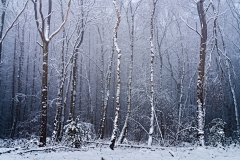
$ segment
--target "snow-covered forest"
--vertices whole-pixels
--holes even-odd
[[[57,151],[65,152],[72,151],[79,151],[78,156],[82,154],[84,159],[90,155],[94,159],[102,159],[106,156],[118,159],[131,159],[135,154],[136,159],[145,159],[151,155],[156,160],[162,149],[162,158],[197,159],[206,156],[217,159],[218,155],[232,159],[227,152],[233,153],[240,151],[240,126],[239,122],[240,96],[240,0],[0,0],[0,157],[15,153],[19,155],[35,152],[47,153]],[[53,159],[46,155],[38,159]],[[188,157],[190,151],[194,156]],[[214,151],[220,153],[213,156]],[[56,153],[56,159],[61,158]],[[22,159],[29,158],[22,155]]]

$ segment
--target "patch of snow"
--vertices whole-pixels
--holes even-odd
[[[135,160],[146,160],[144,159],[153,160],[166,160],[164,159],[171,160],[179,160],[177,159],[184,160],[202,159],[223,160],[240,160],[240,147],[224,147],[226,148],[220,147],[216,148],[212,147],[207,147],[185,148],[180,147],[178,148],[174,147],[164,148],[155,148],[153,147],[149,149],[144,148],[140,149],[136,148],[118,147],[112,150],[107,146],[97,147],[93,146],[91,147],[86,147],[79,149],[73,149],[73,148],[69,151],[61,149],[62,150],[45,151],[41,151],[42,148],[34,149],[40,151],[34,151],[26,153],[25,154],[26,150],[18,149],[0,148],[0,155],[0,159],[7,160],[13,160],[17,159],[20,160],[24,159],[59,160],[67,159],[76,160],[99,160],[102,158],[105,160],[124,160],[128,159]],[[3,153],[9,151],[11,153]]]

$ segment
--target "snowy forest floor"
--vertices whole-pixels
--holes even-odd
[[[113,151],[107,146],[99,146],[89,145],[78,149],[58,146],[54,147],[32,148],[0,148],[0,160],[20,160],[24,159],[37,160],[65,160],[63,159],[72,160],[126,160],[187,160],[206,160],[210,159],[221,160],[240,160],[240,146],[235,146],[233,145],[225,147],[162,147],[142,148],[131,148],[122,146],[120,147],[116,147]]]

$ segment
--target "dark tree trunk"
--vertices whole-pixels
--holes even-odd
[[[40,146],[45,146],[46,144],[46,139],[47,121],[47,94],[48,88],[47,84],[48,74],[48,47],[49,43],[45,41],[43,41],[43,65],[42,82],[42,118],[41,123],[40,140]]]
[[[13,62],[14,60],[13,65],[13,71],[12,86],[12,97],[11,112],[12,117],[11,122],[11,127],[13,126],[15,117],[12,115],[14,115],[15,101],[15,74],[16,68],[15,64],[16,66],[15,60],[16,62],[16,38],[15,36],[14,49],[14,57]],[[14,137],[13,132],[14,131],[11,131],[11,136],[9,137],[13,138]]]

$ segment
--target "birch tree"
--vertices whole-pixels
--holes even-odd
[[[108,70],[106,75],[105,92],[104,105],[102,109],[100,125],[99,132],[99,138],[103,140],[104,134],[106,119],[108,104],[110,93],[110,84],[112,71],[112,67],[114,51],[114,40],[113,43],[111,54],[110,57],[110,61],[108,65]]]
[[[114,42],[115,48],[117,52],[118,56],[117,69],[117,85],[116,102],[116,110],[114,124],[113,132],[112,132],[110,148],[113,150],[114,148],[115,143],[117,136],[118,125],[119,117],[120,101],[120,72],[121,56],[121,51],[118,46],[117,39],[117,33],[120,22],[120,15],[116,4],[116,0],[113,0],[113,2],[115,9],[117,17],[118,18],[117,21],[116,25],[114,29]]]
[[[148,146],[151,146],[152,144],[153,135],[154,131],[154,111],[155,113],[154,108],[154,94],[153,79],[153,75],[154,67],[153,69],[154,62],[154,58],[155,54],[154,53],[153,36],[154,27],[153,26],[154,16],[155,12],[156,4],[158,0],[153,0],[153,10],[151,15],[150,28],[151,26],[150,39],[150,45],[151,57],[150,74],[151,93],[150,100],[151,113],[150,116],[150,125],[148,141]]]
[[[197,133],[198,145],[200,146],[204,146],[204,129],[205,115],[204,96],[203,90],[204,86],[205,61],[206,53],[207,34],[207,27],[205,10],[203,5],[205,1],[206,0],[199,0],[197,3],[197,7],[200,23],[201,28],[201,32],[200,37],[201,35],[200,52],[200,58],[198,68],[198,72],[197,91]]]
[[[63,76],[67,74],[64,74],[64,70],[64,55],[65,45],[66,31],[64,26],[63,29],[63,33],[62,37],[63,39],[62,43],[61,60],[62,58],[61,67],[60,84],[59,88],[58,89],[58,95],[57,110],[54,122],[54,130],[52,136],[52,141],[60,140],[60,132],[61,124],[60,122],[62,118],[63,104],[63,89],[65,81],[66,76]],[[64,22],[64,18],[63,7],[62,0],[60,0],[61,10],[61,17],[63,22]]]
[[[129,72],[130,70],[128,84],[128,89],[127,104],[128,102],[127,115],[124,124],[124,125],[120,134],[119,138],[118,143],[122,143],[124,139],[127,135],[128,125],[130,116],[131,108],[131,100],[132,82],[133,64],[133,56],[134,50],[133,52],[134,46],[134,27],[135,29],[134,22],[136,12],[139,6],[142,1],[142,0],[138,2],[136,7],[134,11],[133,12],[132,4],[132,0],[130,0],[129,4],[131,17],[131,27],[130,24],[128,16],[128,8],[126,12],[127,16],[127,20],[129,31],[129,35],[131,43],[130,47],[131,47],[130,61]]]
[[[233,100],[235,113],[235,116],[237,128],[237,136],[239,136],[240,132],[239,116],[237,104],[237,101],[233,82],[232,81],[231,69],[230,67],[231,61],[227,54],[227,51],[225,42],[223,34],[223,32],[217,23],[218,14],[213,3],[213,0],[210,0],[211,4],[214,14],[214,27],[215,39],[215,43],[217,50],[218,54],[220,51],[223,55],[225,60],[225,64],[227,68],[227,72],[228,76],[229,85],[231,92]],[[220,50],[218,46],[217,33],[217,29],[219,30],[223,47],[223,51]],[[236,73],[233,70],[234,74]]]
[[[79,49],[83,41],[84,33],[84,26],[83,15],[84,17],[83,8],[83,0],[81,0],[81,15],[82,17],[78,19],[82,19],[80,21],[80,25],[76,27],[78,28],[77,33],[77,40],[76,40],[73,52],[74,57],[73,58],[73,75],[71,89],[71,102],[70,111],[69,120],[73,120],[72,119],[74,115],[74,111],[76,103],[76,88],[77,72],[77,60]]]
[[[48,0],[48,13],[46,17],[43,16],[42,7],[42,0],[32,0],[32,1],[34,5],[35,22],[36,20],[37,29],[40,35],[43,44],[38,44],[42,47],[43,51],[43,64],[42,83],[42,110],[42,118],[41,122],[40,139],[40,147],[42,147],[46,145],[46,139],[47,119],[47,107],[48,83],[48,47],[50,42],[55,35],[58,34],[65,24],[66,24],[70,8],[71,0],[69,0],[68,5],[67,13],[64,21],[57,30],[50,35],[50,26],[52,10],[52,0]],[[40,24],[38,17],[38,14],[40,14],[41,22]],[[39,11],[38,8],[38,4],[39,6]]]

